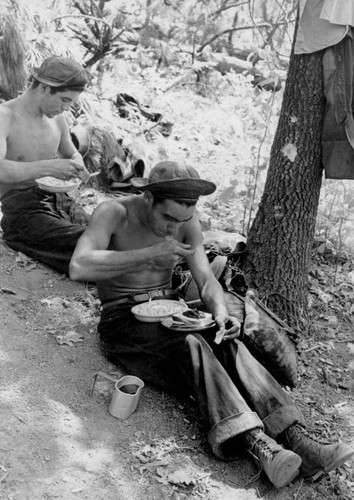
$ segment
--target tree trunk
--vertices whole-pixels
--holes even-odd
[[[244,269],[249,285],[257,289],[260,296],[272,310],[292,326],[302,327],[307,314],[308,274],[321,186],[323,166],[321,160],[321,133],[325,101],[323,90],[322,59],[323,51],[312,54],[291,56],[286,86],[278,125],[271,151],[269,168],[263,195],[259,207],[248,236],[248,254],[245,261]]]
[[[19,92],[24,90],[27,81],[25,67],[25,46],[20,29],[14,17],[10,14],[1,15],[0,24],[0,97],[7,101],[18,96]]]

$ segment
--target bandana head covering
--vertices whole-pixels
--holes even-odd
[[[38,68],[34,68],[30,71],[33,77],[40,82],[53,87],[72,87],[83,88],[89,82],[89,73],[79,63],[72,59],[58,56],[51,56],[43,61],[42,65]]]
[[[130,183],[136,188],[142,191],[149,191],[153,194],[155,194],[161,198],[182,201],[197,201],[199,196],[212,194],[216,189],[216,185],[212,182],[201,179],[197,171],[192,167],[183,165],[173,161],[163,161],[156,164],[151,171],[148,178],[133,178]]]

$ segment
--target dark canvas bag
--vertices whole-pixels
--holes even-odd
[[[296,342],[297,334],[265,306],[262,302],[255,298],[254,294],[250,291],[246,292],[246,297],[242,297],[232,291],[226,291],[225,298],[227,303],[229,314],[236,316],[242,324],[242,340],[252,354],[274,377],[280,384],[295,387],[297,383],[297,363]]]

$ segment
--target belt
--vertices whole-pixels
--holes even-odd
[[[170,299],[178,298],[181,296],[175,290],[169,289],[156,289],[154,290],[148,290],[143,293],[132,293],[115,300],[109,300],[102,303],[102,309],[104,310],[108,308],[113,306],[130,302],[141,303],[146,302],[153,299],[161,298]]]

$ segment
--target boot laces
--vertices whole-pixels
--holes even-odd
[[[255,441],[253,444],[251,451],[252,451],[257,447],[265,457],[272,458],[276,452],[276,451],[272,449],[267,440],[263,437],[262,433],[258,433],[255,437]]]

